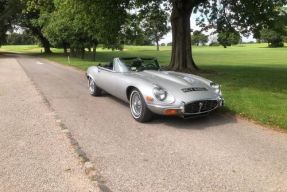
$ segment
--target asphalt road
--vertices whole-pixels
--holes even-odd
[[[96,98],[89,96],[84,72],[37,58],[17,56],[19,62],[33,81],[50,103],[53,108],[71,132],[89,158],[94,162],[97,168],[97,178],[103,191],[123,192],[134,191],[140,192],[145,191],[155,192],[164,191],[180,192],[189,191],[238,191],[242,192],[253,191],[263,192],[272,191],[287,191],[287,135],[273,130],[264,128],[244,120],[238,120],[218,114],[212,115],[206,118],[194,120],[184,120],[176,118],[159,118],[149,124],[141,124],[134,121],[130,114],[128,105],[108,95]]]
[[[0,55],[0,192],[94,192],[99,191],[97,187],[93,185],[85,174],[81,164],[67,137],[65,136],[56,120],[54,112],[48,107],[43,98],[36,89],[16,60],[11,58]]]

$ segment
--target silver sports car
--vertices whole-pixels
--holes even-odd
[[[170,116],[180,116],[185,118],[190,117],[205,115],[219,107],[223,106],[224,100],[221,92],[220,85],[201,77],[189,74],[170,71],[165,71],[161,70],[156,58],[135,58],[114,58],[113,61],[108,64],[89,67],[86,74],[89,84],[89,93],[94,96],[98,96],[102,95],[103,91],[108,93],[128,103],[129,103],[131,113],[134,119],[140,122],[145,122],[150,121],[154,113],[155,114]]]

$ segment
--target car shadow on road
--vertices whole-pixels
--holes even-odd
[[[219,111],[215,111],[206,116],[193,118],[185,119],[183,119],[179,117],[174,117],[160,116],[156,115],[153,121],[148,123],[151,124],[162,124],[166,125],[170,127],[181,129],[200,129],[213,128],[217,126],[221,126],[231,124],[237,123],[237,121],[235,117],[229,114],[223,113]]]

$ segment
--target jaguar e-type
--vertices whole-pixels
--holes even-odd
[[[89,87],[89,93],[94,96],[101,96],[104,91],[128,103],[129,103],[131,113],[134,119],[140,122],[146,122],[152,119],[153,114],[156,114],[170,116],[179,116],[184,118],[198,116],[206,115],[210,112],[222,106],[223,106],[224,101],[221,90],[220,85],[204,78],[190,74],[162,70],[159,65],[157,59],[153,58],[147,58],[132,57],[128,58],[115,58],[108,64],[89,67],[86,73]]]

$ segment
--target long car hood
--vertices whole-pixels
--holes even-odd
[[[142,72],[134,72],[129,74],[130,77],[138,78],[150,83],[157,85],[165,89],[177,99],[182,101],[189,102],[193,100],[214,99],[218,97],[218,95],[213,88],[209,86],[211,81],[205,79],[198,76],[170,71],[144,71]],[[189,91],[185,92],[182,90],[188,88],[206,88],[202,91]]]
[[[164,88],[168,90],[188,88],[199,87],[209,89],[209,81],[203,78],[193,75],[192,75],[181,73],[170,71],[144,71],[142,72],[134,73],[130,74],[135,77],[140,78],[149,82],[153,84],[155,84]]]

